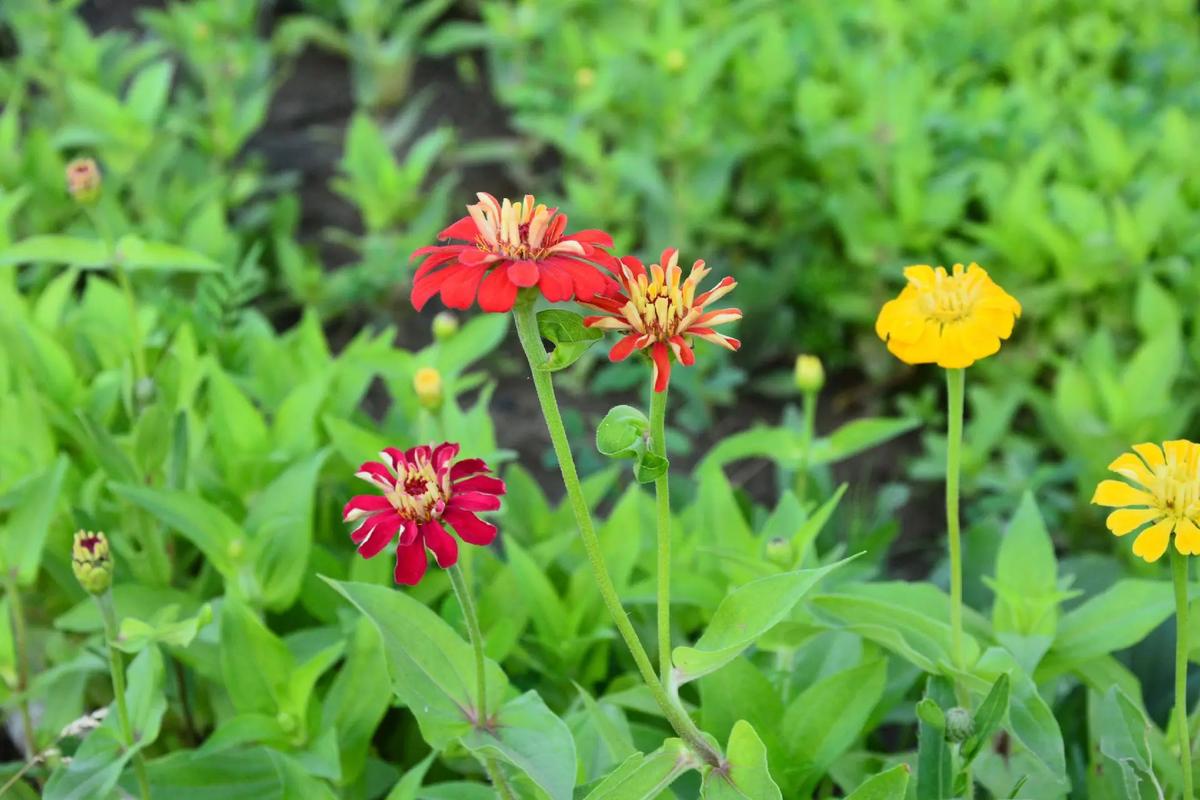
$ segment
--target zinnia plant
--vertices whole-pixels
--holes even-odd
[[[1109,464],[1109,469],[1123,477],[1124,481],[1108,479],[1098,484],[1092,503],[1117,509],[1108,514],[1106,525],[1115,536],[1122,537],[1140,529],[1132,548],[1134,554],[1148,562],[1157,562],[1170,548],[1176,610],[1175,695],[1175,725],[1178,736],[1185,797],[1193,797],[1193,779],[1187,699],[1187,674],[1189,655],[1189,605],[1188,590],[1189,568],[1187,556],[1200,554],[1200,445],[1187,440],[1171,440],[1160,445],[1153,443],[1137,444]]]
[[[479,202],[468,206],[468,214],[441,232],[439,240],[461,240],[466,244],[432,245],[418,249],[411,258],[423,260],[415,273],[411,299],[418,311],[437,293],[448,308],[468,309],[477,298],[482,311],[507,312],[513,308],[519,289],[534,287],[550,302],[562,302],[574,298],[585,299],[615,290],[613,277],[597,269],[595,264],[609,264],[614,260],[603,251],[612,246],[611,236],[601,231],[587,230],[566,234],[567,216],[536,202],[534,195],[526,195],[522,201],[498,200],[490,194],[478,193]]]
[[[348,522],[362,522],[350,535],[363,558],[371,558],[379,554],[399,535],[394,576],[397,583],[411,585],[419,583],[427,568],[426,549],[430,551],[442,569],[454,566],[458,560],[458,543],[442,524],[449,524],[463,541],[478,546],[489,545],[497,534],[496,526],[477,518],[476,512],[497,510],[505,490],[504,482],[488,475],[488,466],[480,459],[454,460],[460,449],[459,444],[443,443],[434,447],[422,445],[403,451],[389,447],[380,454],[385,463],[370,461],[360,466],[357,476],[379,488],[383,494],[354,496],[345,506],[342,517]]]

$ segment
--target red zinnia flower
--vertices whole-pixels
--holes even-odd
[[[380,454],[385,463],[365,462],[355,475],[383,489],[383,495],[358,495],[345,505],[343,515],[346,522],[364,520],[350,535],[364,559],[381,553],[399,532],[394,578],[398,584],[417,585],[427,568],[426,547],[433,553],[440,567],[447,568],[458,562],[458,544],[442,525],[447,522],[465,542],[481,546],[491,544],[497,532],[496,527],[479,519],[474,512],[497,510],[506,488],[500,479],[483,475],[490,471],[482,459],[467,459],[452,463],[460,448],[458,444],[444,443],[434,448],[423,445],[404,451],[389,447]]]
[[[671,353],[683,366],[690,366],[695,360],[688,338],[693,335],[732,350],[740,349],[740,340],[715,332],[712,327],[742,318],[742,312],[735,308],[705,311],[705,306],[733,290],[737,284],[733,277],[725,277],[715,288],[696,296],[697,286],[710,271],[702,260],[695,261],[688,277],[681,282],[682,272],[678,265],[678,250],[670,247],[662,252],[662,264],[652,264],[649,273],[640,261],[632,257],[621,258],[623,292],[614,297],[595,297],[584,303],[609,315],[586,317],[585,326],[628,332],[610,351],[611,361],[622,361],[636,349],[649,349],[654,367],[654,391],[663,391],[668,387],[671,365]]]
[[[479,203],[466,206],[469,213],[439,234],[439,240],[456,239],[471,242],[467,244],[432,245],[418,249],[411,258],[425,258],[415,274],[411,298],[415,308],[420,311],[429,299],[440,292],[444,304],[450,308],[467,309],[477,297],[482,311],[506,312],[512,309],[519,288],[537,286],[548,301],[557,302],[615,292],[617,286],[611,277],[595,267],[596,262],[612,268],[616,260],[599,248],[612,248],[611,236],[599,230],[586,230],[564,236],[568,217],[535,201],[534,195],[525,195],[523,201],[513,203],[505,198],[502,203],[490,194],[478,193]]]

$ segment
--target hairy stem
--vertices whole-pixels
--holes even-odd
[[[1187,714],[1187,680],[1189,641],[1188,617],[1189,611],[1188,588],[1188,557],[1178,552],[1176,548],[1171,547],[1171,556],[1176,606],[1175,696],[1175,711],[1183,779],[1183,798],[1194,798],[1190,735]]]
[[[670,619],[671,585],[671,548],[669,474],[665,472],[655,482],[657,513],[657,564],[658,572],[657,595],[657,630],[660,668],[659,674],[662,685],[670,691],[671,651]],[[667,389],[660,392],[652,391],[650,409],[651,440],[652,452],[666,459],[665,421],[667,401]]]
[[[965,369],[947,369],[948,404],[948,418],[946,492],[945,498],[950,569],[950,615],[952,658],[956,668],[963,669],[963,586],[961,536],[959,514],[959,483],[964,402]]]
[[[538,328],[534,306],[537,295],[535,290],[527,289],[522,291],[513,309],[518,336],[530,365],[532,378],[582,542],[603,601],[633,658],[639,672],[664,716],[679,736],[707,763],[713,766],[721,766],[721,757],[681,708],[673,702],[656,674],[652,663],[637,633],[624,610],[606,566],[577,471],[555,395],[550,371],[546,368],[547,356]]]
[[[121,652],[114,646],[118,635],[118,624],[111,591],[95,598],[100,609],[104,624],[105,636],[116,707],[124,745],[128,748],[135,746],[135,736],[127,705],[126,692],[125,666]],[[143,800],[150,800],[150,786],[142,754],[139,752],[133,755],[133,766],[140,794]]]

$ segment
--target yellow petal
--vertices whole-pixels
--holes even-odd
[[[1189,453],[1192,447],[1191,441],[1183,440],[1172,440],[1163,442],[1163,449],[1168,464],[1180,464],[1187,463]]]
[[[1136,538],[1133,547],[1133,553],[1148,562],[1157,561],[1165,552],[1169,543],[1171,530],[1175,523],[1173,519],[1165,519],[1149,527]]]
[[[913,265],[905,268],[903,271],[905,278],[912,284],[925,287],[932,286],[935,280],[935,271],[928,265]]]
[[[1178,551],[1185,555],[1200,555],[1200,528],[1189,518],[1179,519],[1175,532],[1175,544]]]
[[[1157,444],[1151,443],[1134,444],[1132,449],[1139,454],[1150,468],[1152,470],[1160,466],[1164,466],[1166,462],[1161,448]]]
[[[1123,536],[1151,521],[1163,516],[1163,512],[1158,509],[1119,509],[1108,514],[1106,522],[1108,529],[1117,536]]]
[[[1097,487],[1091,503],[1111,507],[1140,506],[1148,506],[1153,504],[1153,497],[1148,493],[1123,482],[1111,479],[1102,481]]]
[[[1132,453],[1124,453],[1108,465],[1108,469],[1140,484],[1148,488],[1153,480],[1153,475],[1140,458]]]

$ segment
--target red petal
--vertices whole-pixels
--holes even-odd
[[[667,265],[673,256],[678,253],[678,249],[669,247],[663,250],[660,259],[659,263],[665,271]]]
[[[409,463],[427,463],[431,460],[432,450],[428,445],[419,445],[411,448],[404,453]]]
[[[424,260],[419,266],[414,273],[414,280],[420,279],[442,264],[455,260],[464,248],[463,246],[446,246],[442,247],[432,248],[437,251]]]
[[[527,260],[510,262],[507,267],[507,274],[509,279],[518,286],[523,288],[535,285],[538,281],[539,275],[539,271],[536,263]]]
[[[421,531],[424,537],[425,544],[434,554],[439,566],[445,568],[452,566],[458,561],[458,545],[456,540],[449,534],[445,530],[435,519],[421,525]]]
[[[452,526],[462,540],[470,544],[480,546],[487,546],[495,539],[497,532],[496,526],[481,520],[472,513],[449,509],[443,515],[443,520]]]
[[[655,365],[654,378],[654,392],[660,392],[666,390],[669,380],[671,367],[670,352],[667,346],[661,342],[656,342],[651,350],[651,357]]]
[[[419,530],[417,525],[413,520],[405,519],[402,524],[399,537],[398,544],[401,547],[406,547],[417,541],[419,534]]]
[[[507,271],[503,268],[496,268],[486,276],[479,287],[478,302],[482,311],[494,313],[506,313],[512,309],[517,295],[518,287],[508,279]]]
[[[393,488],[396,483],[396,479],[384,464],[377,462],[366,462],[361,465],[355,475],[364,480],[385,490]]]
[[[481,459],[474,458],[461,460],[453,465],[450,470],[450,477],[452,481],[474,474],[484,472],[490,472],[485,462]]]
[[[371,558],[383,551],[392,540],[404,521],[398,514],[376,516],[378,521],[370,533],[359,545],[358,551],[363,558]]]
[[[628,267],[634,276],[643,275],[647,274],[645,266],[640,260],[633,256],[622,256],[619,262],[626,267]]]
[[[481,492],[496,495],[503,495],[506,491],[505,483],[500,479],[488,476],[479,475],[462,480],[452,486],[454,493],[463,492]]]
[[[695,362],[695,357],[694,352],[682,336],[673,336],[670,341],[673,345],[679,349],[676,352],[678,358],[683,366],[692,366]]]
[[[501,501],[498,496],[477,492],[468,492],[464,493],[455,493],[447,504],[448,508],[466,511],[494,511],[500,508]]]
[[[466,268],[450,279],[443,286],[441,292],[442,301],[448,308],[461,309],[468,309],[474,300],[478,286],[488,266],[486,264]]]
[[[381,495],[359,495],[353,497],[343,508],[343,521],[350,521],[350,516],[353,511],[366,512],[356,516],[355,520],[368,515],[391,509],[391,503],[387,498]]]
[[[538,285],[544,297],[552,303],[569,301],[574,295],[574,286],[569,273],[562,268],[551,265],[541,264],[539,268],[539,278]]]
[[[459,261],[465,265],[470,266],[478,266],[484,264],[490,264],[502,261],[501,257],[493,253],[481,250],[471,247],[464,247],[459,255]]]
[[[479,234],[478,228],[473,219],[469,215],[461,218],[438,234],[438,240],[457,239],[471,241],[475,240]]]
[[[443,285],[452,277],[468,268],[456,263],[445,268],[414,281],[410,299],[415,309],[419,312],[429,300],[440,291]]]
[[[398,547],[394,577],[395,583],[413,586],[417,585],[425,574],[427,567],[427,560],[424,547],[418,536],[418,540],[407,546]]]
[[[457,443],[444,442],[436,447],[433,451],[432,460],[435,469],[439,472],[446,466],[446,464],[458,454],[461,446]]]
[[[610,360],[614,362],[618,362],[627,358],[636,348],[637,341],[644,335],[635,331],[623,337],[611,348],[609,355]]]
[[[612,237],[606,232],[596,229],[586,229],[574,233],[564,237],[565,240],[573,240],[585,243],[592,244],[611,249],[613,245]]]

